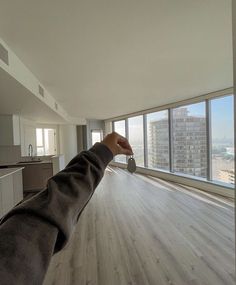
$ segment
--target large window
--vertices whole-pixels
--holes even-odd
[[[56,131],[55,129],[43,128],[36,128],[36,140],[37,156],[51,155],[55,155],[56,153]]]
[[[173,171],[200,177],[207,177],[207,147],[206,124],[206,120],[205,101],[200,103],[194,104],[173,109],[172,129],[173,161]]]
[[[115,121],[114,124],[114,131],[125,137],[126,137],[126,131],[125,124],[125,120],[120,120],[122,121]],[[118,155],[115,157],[115,161],[117,162],[126,163],[126,157],[123,155]]]
[[[134,156],[136,160],[137,166],[145,167],[152,169],[169,171],[173,173],[186,175],[202,179],[220,184],[221,181],[230,188],[235,184],[235,170],[234,166],[235,160],[234,137],[234,95],[227,95],[212,97],[207,96],[205,100],[187,105],[173,105],[167,109],[162,110],[133,117],[127,117],[122,120],[113,122],[115,131],[128,138],[134,152]],[[116,161],[126,163],[126,159],[124,156],[116,157]]]
[[[140,116],[133,117],[128,119],[128,124],[129,132],[128,130],[129,136],[129,141],[132,146],[133,151],[137,166],[144,166],[144,144],[143,125],[143,117],[142,115]]]
[[[233,184],[235,183],[234,154],[234,119],[233,100],[233,96],[227,96],[225,97],[218,98],[210,101],[211,107],[211,136],[212,170],[212,180]]]
[[[168,109],[163,111],[151,113],[147,115],[147,144],[148,154],[147,165],[149,168],[169,170],[169,128],[168,113]]]

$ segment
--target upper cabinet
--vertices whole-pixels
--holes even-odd
[[[0,115],[0,146],[7,146],[16,145],[20,145],[20,120],[18,115]]]

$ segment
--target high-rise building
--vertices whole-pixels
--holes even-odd
[[[199,116],[188,115],[188,108],[178,108],[173,110],[173,124],[172,122],[173,134],[171,140],[172,141],[173,159],[173,171],[201,177],[206,177],[207,173],[207,153],[206,130],[206,118]],[[151,144],[152,154],[151,163],[153,168],[157,168],[166,169],[169,164],[168,133],[168,118],[163,119],[158,121],[154,121],[150,123]]]

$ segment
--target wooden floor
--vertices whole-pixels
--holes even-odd
[[[140,285],[235,285],[234,264],[234,212],[233,203],[229,200],[220,198],[189,188],[157,179],[148,178],[137,174],[132,175],[121,169],[115,168],[107,170],[105,176],[82,215],[71,240],[67,247],[53,258],[43,285],[125,285],[132,284]]]

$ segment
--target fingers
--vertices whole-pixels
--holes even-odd
[[[128,141],[127,140],[125,141],[118,141],[118,146],[119,144],[121,151],[122,149],[122,154],[130,155],[134,154],[133,153],[132,149]]]
[[[131,150],[124,148],[123,149],[120,145],[119,148],[118,154],[131,155],[133,155],[133,152]]]
[[[128,141],[125,137],[123,137],[120,135],[118,135],[117,143],[119,147],[119,154],[132,155],[133,153],[132,147],[130,145]]]
[[[124,137],[118,134],[116,135],[118,135],[117,138],[118,138],[117,140],[117,144],[120,146],[119,151],[121,151],[120,155],[121,154],[132,155],[133,153],[132,148],[129,143],[127,139],[127,138]]]
[[[133,153],[132,148],[129,143],[127,139],[119,134],[115,132],[112,133],[106,136],[102,142],[104,144],[112,151],[113,155],[121,154],[128,155],[132,155]]]

